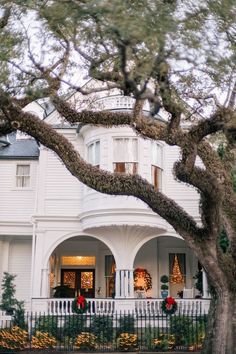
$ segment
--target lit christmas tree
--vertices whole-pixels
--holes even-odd
[[[173,269],[172,271],[172,275],[170,277],[170,282],[173,284],[179,284],[184,283],[184,278],[181,272],[178,259],[176,254],[175,253]]]

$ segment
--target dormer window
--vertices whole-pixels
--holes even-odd
[[[151,145],[152,156],[151,157],[151,174],[152,184],[153,184],[155,189],[158,190],[161,188],[162,176],[162,147],[158,144],[156,142],[152,142]]]
[[[138,172],[138,143],[137,138],[114,138],[113,141],[113,171],[119,173],[123,173],[134,174]]]
[[[100,141],[96,141],[88,145],[88,162],[94,166],[99,168],[100,164]]]
[[[20,164],[16,166],[16,187],[19,188],[29,188],[30,186],[30,165],[28,164]]]

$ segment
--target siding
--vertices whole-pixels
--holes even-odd
[[[13,240],[10,246],[9,259],[9,273],[17,275],[14,282],[16,286],[16,298],[19,300],[24,300],[26,304],[30,300],[31,288],[30,290],[31,274],[30,270],[31,268],[31,255],[32,251],[31,240]]]
[[[0,178],[1,176],[0,191],[1,200],[0,207],[0,221],[30,221],[30,218],[34,211],[35,199],[36,178],[37,168],[38,161],[8,161],[0,161]],[[15,185],[15,181],[16,165],[22,163],[27,164],[28,162],[31,166],[31,178],[30,176],[31,185],[29,189],[16,189]]]
[[[49,151],[48,151],[46,172],[45,181],[45,213],[49,215],[76,215],[80,212],[81,208],[82,184],[74,177],[70,173],[56,155]]]

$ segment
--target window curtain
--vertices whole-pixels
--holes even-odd
[[[137,139],[135,138],[115,138],[113,141],[113,161],[116,162],[136,162],[138,159],[138,148]]]

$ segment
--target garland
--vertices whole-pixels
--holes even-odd
[[[174,314],[177,310],[177,303],[173,297],[168,297],[162,301],[162,310],[166,315],[170,315]]]
[[[81,314],[85,313],[88,309],[88,304],[84,296],[80,295],[74,299],[72,303],[72,310],[74,313]]]

